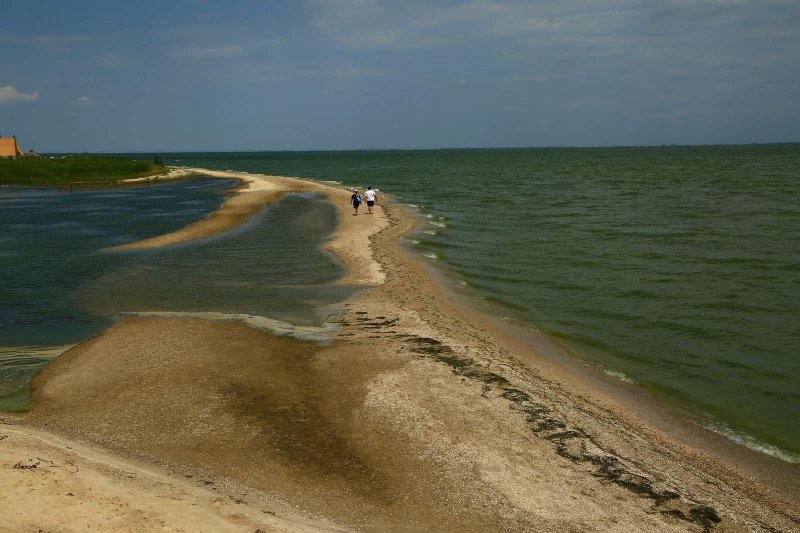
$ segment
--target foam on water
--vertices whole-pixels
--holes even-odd
[[[621,372],[603,368],[602,371],[605,374],[622,382],[630,384],[637,384],[637,382],[633,379]]]
[[[167,318],[185,318],[221,321],[239,321],[255,329],[265,331],[278,336],[290,336],[302,340],[314,341],[324,343],[330,342],[338,330],[338,326],[326,322],[319,326],[303,326],[267,317],[236,313],[204,312],[172,312],[154,311],[146,312],[138,312],[122,313],[131,316]]]
[[[760,441],[748,434],[736,431],[732,429],[724,423],[719,421],[709,421],[704,424],[699,424],[704,428],[721,435],[736,443],[758,452],[766,454],[786,462],[793,463],[800,463],[800,455],[789,452],[772,445]]]

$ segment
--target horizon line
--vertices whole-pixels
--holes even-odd
[[[596,145],[592,146],[566,145],[524,146],[459,146],[427,148],[342,148],[336,149],[326,148],[304,149],[252,149],[220,150],[198,149],[187,150],[183,149],[175,150],[96,151],[65,151],[39,152],[44,155],[85,154],[182,154],[203,153],[298,153],[321,152],[389,152],[422,151],[437,151],[504,150],[589,149],[640,148],[698,147],[753,146],[786,145],[800,144],[800,141],[781,141],[779,142],[723,143],[686,144],[672,143],[645,145]]]

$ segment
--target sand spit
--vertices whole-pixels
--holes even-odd
[[[363,209],[360,216],[353,216],[349,203],[351,191],[327,184],[294,178],[236,172],[189,168],[176,169],[171,179],[193,175],[236,179],[240,181],[240,185],[220,208],[204,219],[171,233],[114,247],[109,250],[129,250],[167,246],[217,235],[241,225],[266,206],[278,200],[289,192],[314,192],[322,194],[338,208],[339,226],[325,247],[343,261],[349,273],[337,283],[345,284],[376,285],[383,282],[384,276],[378,263],[372,259],[369,236],[386,226],[386,220],[380,208],[372,215],[367,215]]]
[[[168,167],[168,171],[166,173],[122,180],[119,183],[127,185],[147,184],[160,181],[166,181],[184,179],[192,176],[194,174],[189,170],[182,167]]]
[[[131,513],[105,529],[222,530],[234,524],[242,531],[308,529],[480,531],[800,531],[797,498],[775,493],[715,459],[673,441],[580,380],[564,376],[528,352],[524,345],[445,293],[395,242],[415,225],[400,207],[390,205],[373,215],[351,216],[348,191],[302,182],[327,196],[340,210],[340,224],[329,246],[347,264],[350,278],[371,285],[339,313],[337,341],[325,345],[252,329],[243,323],[180,317],[129,317],[65,353],[33,381],[31,411],[0,426],[0,466],[14,473],[15,489],[0,488],[0,517],[13,528],[76,529],[84,515],[102,520],[116,493],[136,511],[157,494],[164,507],[147,508],[151,521],[138,528]],[[35,448],[42,435],[80,441],[82,450],[103,455],[124,473],[146,464],[157,483],[131,486],[128,474],[106,476],[104,462],[86,463],[85,487],[113,486],[108,495],[86,489],[81,496],[81,513],[54,525],[32,507],[77,508],[63,477],[38,471],[44,458],[63,466],[75,458]],[[11,495],[28,489],[26,501]],[[5,439],[18,444],[3,452]],[[189,519],[221,523],[202,526]],[[798,475],[787,464],[787,476]]]
[[[109,250],[128,250],[150,248],[167,246],[216,235],[237,227],[245,222],[265,206],[276,201],[290,190],[277,182],[269,179],[245,178],[239,175],[240,185],[221,207],[212,213],[207,218],[189,225],[174,232],[114,247]]]

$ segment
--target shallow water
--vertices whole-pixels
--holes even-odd
[[[620,379],[639,384],[684,407],[695,420],[749,446],[793,462],[800,457],[800,337],[800,145],[579,149],[465,150],[383,152],[178,154],[164,156],[172,164],[307,177],[385,189],[418,208],[427,224],[415,238],[415,248],[464,285],[466,293],[487,302],[496,313],[553,336],[574,355]]]
[[[173,231],[206,216],[221,204],[225,192],[233,187],[236,181],[203,179],[145,187],[71,192],[48,189],[0,188],[0,255],[4,268],[4,281],[0,288],[0,408],[19,409],[27,403],[27,383],[38,370],[70,346],[106,328],[121,313],[152,312],[210,312],[261,317],[308,326],[320,325],[326,318],[326,308],[352,295],[354,287],[327,284],[344,275],[343,265],[321,247],[336,224],[335,209],[317,196],[292,194],[264,210],[245,225],[224,235],[160,249],[117,252],[103,251],[108,247]]]

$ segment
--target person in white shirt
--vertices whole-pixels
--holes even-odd
[[[373,214],[373,208],[375,205],[377,197],[376,193],[372,189],[370,186],[365,193],[365,198],[368,208],[368,214]]]

